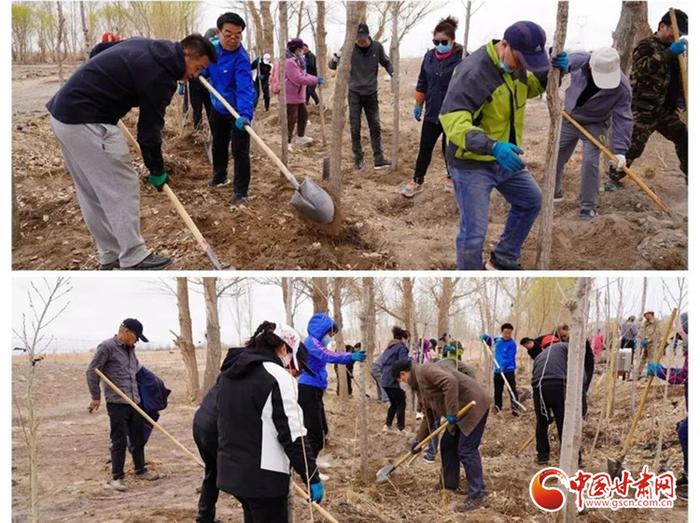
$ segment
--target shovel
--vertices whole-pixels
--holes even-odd
[[[376,482],[381,483],[388,481],[391,474],[402,464],[411,458],[416,452],[421,450],[426,445],[435,437],[441,434],[448,426],[448,422],[445,422],[431,433],[416,446],[414,450],[408,452],[399,459],[399,460],[392,464],[391,463],[381,468],[376,474]],[[457,416],[458,420],[464,416],[476,405],[476,401],[471,401],[460,410]]]
[[[201,233],[196,225],[175,194],[166,183],[163,186],[163,192],[167,195],[177,212],[185,223],[209,261],[216,270],[225,270],[231,266],[221,264],[213,250]],[[119,119],[118,126],[130,143],[138,150],[140,149],[139,144],[123,122]]]
[[[311,220],[323,224],[329,224],[333,222],[335,217],[335,207],[331,196],[310,178],[306,177],[300,184],[289,170],[248,124],[244,128],[256,142],[274,162],[291,185],[295,191],[290,202],[302,215]],[[239,118],[239,114],[235,110],[211,84],[204,77],[198,76],[200,81],[222,104],[235,118]]]
[[[499,370],[502,379],[510,394],[511,399],[514,403],[521,411],[526,412],[527,409],[517,400],[515,394],[510,385],[506,379],[504,373]],[[482,338],[481,342],[484,347],[490,354],[496,366],[496,367],[500,369],[500,365],[498,363],[493,352],[486,342]]]
[[[688,112],[689,99],[688,84],[687,62],[685,56],[682,52],[678,57],[685,101],[686,107],[686,112]],[[671,8],[670,7],[669,12],[674,40],[679,40],[680,36],[675,9]]]
[[[638,422],[640,418],[648,397],[654,377],[655,376],[649,376],[636,412],[627,435],[624,442],[622,451],[618,458],[607,458],[607,465],[608,472],[611,478],[620,477],[623,469],[623,462],[634,441],[633,437]],[[664,337],[662,342],[658,345],[655,357],[652,361],[657,362],[662,358],[664,349],[667,344],[672,333],[678,309],[674,308]]]

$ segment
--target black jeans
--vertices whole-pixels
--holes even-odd
[[[112,403],[108,402],[106,406],[110,422],[110,433],[111,445],[110,449],[112,466],[112,476],[115,480],[124,478],[124,468],[127,445],[127,437],[129,443],[136,475],[146,473],[144,449],[144,418],[139,414],[128,404]]]
[[[238,196],[247,196],[250,179],[251,168],[250,161],[250,137],[247,132],[238,130],[234,125],[235,121],[232,116],[223,115],[214,109],[211,113],[210,124],[212,135],[213,174],[215,181],[221,182],[225,180],[227,176],[229,142],[231,147],[231,152],[234,162],[233,193]]]
[[[381,141],[381,127],[379,114],[378,97],[377,92],[369,95],[363,95],[349,90],[348,95],[349,118],[351,131],[352,145],[352,149],[356,159],[364,157],[361,140],[361,112],[364,110],[370,132],[370,136],[375,162],[384,160]]]
[[[401,388],[395,387],[383,387],[389,397],[390,405],[387,412],[386,421],[387,426],[391,427],[393,422],[394,416],[396,416],[398,429],[402,431],[405,427],[406,393]]]
[[[244,513],[244,523],[288,523],[288,500],[287,496],[282,497],[264,498],[248,498],[235,496],[242,505]]]
[[[269,111],[270,99],[269,80],[262,81],[259,79],[257,79],[254,84],[256,93],[255,105],[256,109],[258,104],[261,90],[262,91],[264,102],[265,111]]]
[[[414,181],[419,184],[423,184],[426,173],[432,159],[433,150],[438,139],[442,135],[441,148],[446,171],[447,173],[447,165],[445,153],[446,149],[446,136],[440,123],[434,123],[424,120],[421,131],[419,151],[415,166]]]
[[[311,86],[307,86],[306,97],[306,104],[308,104],[310,99],[313,99],[316,105],[320,104],[320,99],[317,92],[316,87],[315,85]]]
[[[460,471],[460,463],[464,468],[469,487],[469,498],[478,499],[487,495],[484,481],[481,457],[479,449],[488,416],[488,411],[469,434],[465,436],[458,427],[454,427],[454,432],[444,431],[440,443],[440,447],[444,487],[451,490],[455,490],[459,487]]]
[[[298,387],[298,402],[302,409],[304,418],[304,424],[307,430],[307,439],[314,454],[314,458],[317,457],[324,445],[324,439],[328,429],[327,426],[323,401],[323,390],[319,388],[307,385],[301,384]]]
[[[194,128],[198,130],[202,128],[202,108],[206,113],[208,121],[211,119],[211,113],[212,107],[210,95],[203,86],[193,87],[193,81],[190,81],[189,87],[190,89],[190,101],[192,109],[193,120]],[[199,79],[195,81],[199,84]]]
[[[548,437],[548,427],[551,419],[555,420],[559,441],[561,440],[565,408],[565,382],[558,381],[551,383],[543,382],[541,387],[533,386],[533,398],[536,417],[536,445],[538,458],[545,459],[549,458],[550,449]]]
[[[202,483],[200,497],[198,503],[198,515],[195,523],[214,523],[215,519],[215,509],[219,494],[219,491],[216,485],[217,479],[217,456],[218,444],[216,432],[206,431],[196,424],[193,427],[193,438],[205,465],[205,474]]]
[[[494,403],[498,410],[502,410],[502,399],[504,387],[504,380],[500,373],[494,373]],[[515,397],[510,396],[510,392],[506,393],[510,398],[511,411],[516,412],[518,408],[515,402],[518,400],[518,395],[517,391],[514,371],[502,372],[511,388]]]

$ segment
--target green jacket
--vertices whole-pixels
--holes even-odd
[[[546,86],[546,74],[538,75],[523,70],[512,74],[503,72],[495,47],[497,40],[493,40],[467,57],[456,68],[443,103],[439,119],[449,142],[448,161],[456,165],[468,166],[474,162],[495,162],[491,150],[496,140],[521,144],[523,124],[526,101],[541,94]]]

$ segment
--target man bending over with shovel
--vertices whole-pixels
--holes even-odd
[[[429,435],[432,422],[445,416],[450,427],[444,432],[440,441],[444,487],[456,493],[459,485],[460,462],[464,467],[469,486],[469,492],[465,501],[456,507],[457,512],[468,512],[484,505],[487,493],[483,477],[483,471],[479,448],[487,420],[490,403],[488,395],[474,379],[454,369],[450,369],[433,364],[413,366],[411,360],[399,360],[393,365],[392,374],[397,381],[408,384],[417,395],[426,411],[411,449],[416,453],[420,452],[417,444]],[[476,405],[459,420],[456,416],[461,406],[475,400]]]
[[[135,353],[135,344],[140,340],[147,343],[148,339],[144,336],[142,323],[135,319],[125,319],[120,326],[117,335],[101,343],[97,348],[95,355],[86,372],[88,386],[91,397],[89,412],[94,412],[99,409],[101,398],[99,383],[101,378],[93,371],[97,368],[126,395],[138,405],[141,401],[137,379],[139,363]],[[127,490],[124,480],[124,466],[128,440],[133,460],[135,474],[139,479],[151,481],[159,479],[160,475],[146,471],[144,448],[145,444],[144,418],[110,388],[105,386],[104,393],[110,425],[112,480],[110,484],[113,489],[122,492]]]
[[[53,131],[60,144],[66,166],[73,180],[83,217],[97,246],[101,270],[126,269],[149,270],[165,268],[173,260],[149,252],[140,233],[139,212],[139,178],[133,167],[127,143],[116,123],[134,107],[139,107],[138,140],[145,165],[150,172],[148,182],[159,190],[168,182],[161,149],[161,138],[165,112],[176,90],[178,80],[187,81],[216,58],[212,45],[200,35],[193,34],[179,42],[134,38],[118,42],[96,55],[77,70],[47,104]]]

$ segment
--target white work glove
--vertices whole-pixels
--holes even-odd
[[[610,164],[617,170],[622,170],[622,168],[626,166],[626,159],[625,155],[619,154],[615,154],[616,161],[614,161],[610,160]]]

